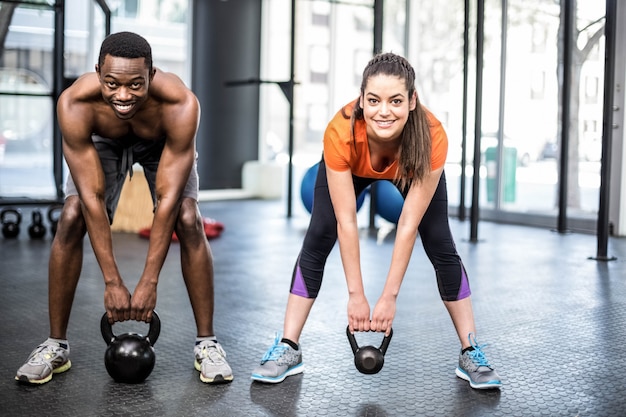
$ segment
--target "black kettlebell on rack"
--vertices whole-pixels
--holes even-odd
[[[50,230],[53,236],[55,236],[57,229],[63,206],[62,204],[54,204],[56,205],[51,205],[48,209],[47,213],[47,217],[50,224]]]
[[[154,310],[147,337],[137,333],[125,333],[117,336],[113,334],[112,327],[108,320],[106,312],[101,319],[101,332],[104,339],[108,346],[105,352],[104,358],[106,370],[113,379],[117,382],[133,384],[143,382],[150,374],[154,367],[156,359],[155,352],[153,346],[159,336],[161,324],[159,317]]]
[[[31,239],[42,239],[46,233],[46,229],[43,223],[43,219],[41,211],[38,209],[32,210],[32,222],[28,229],[28,233]]]
[[[381,370],[384,364],[384,357],[393,334],[393,330],[391,328],[389,335],[385,336],[379,348],[370,345],[362,347],[359,347],[356,341],[354,334],[350,332],[349,325],[346,330],[347,336],[355,358],[355,365],[358,371],[364,374],[376,374]]]
[[[5,238],[15,238],[19,235],[20,231],[20,225],[22,218],[21,212],[17,209],[10,207],[3,209],[0,213],[0,221],[2,224],[2,233]]]

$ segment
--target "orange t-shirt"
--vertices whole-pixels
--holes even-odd
[[[371,165],[369,148],[366,131],[366,125],[364,120],[355,120],[355,145],[352,142],[350,114],[356,100],[343,107],[349,118],[345,118],[340,110],[329,123],[324,134],[324,160],[327,166],[336,171],[343,171],[350,170],[353,175],[364,178],[387,179],[394,179],[398,168],[398,161],[396,160],[382,172],[375,171]],[[442,124],[428,109],[424,108],[429,122],[431,139],[431,170],[435,170],[444,166],[448,148],[448,139]],[[356,146],[356,153],[353,151]]]

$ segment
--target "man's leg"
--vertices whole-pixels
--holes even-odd
[[[184,197],[176,226],[176,232],[180,242],[182,273],[188,292],[197,328],[197,337],[214,336],[213,320],[214,306],[214,276],[212,255],[208,241],[205,234],[201,215],[196,201]]]
[[[213,326],[214,302],[214,275],[212,254],[204,230],[203,220],[196,201],[191,198],[183,198],[176,226],[176,232],[180,242],[182,273],[187,289],[197,328],[196,344],[194,348],[195,359],[194,366],[200,373],[201,381],[207,383],[219,383],[230,382],[233,378],[232,371],[226,360],[226,353],[216,339]]]
[[[70,350],[67,341],[67,329],[74,297],[82,266],[83,254],[83,239],[86,229],[80,206],[80,202],[77,196],[70,196],[66,201],[58,223],[57,231],[53,240],[49,262],[49,307],[50,337],[31,352],[27,361],[17,372],[15,379],[19,381],[34,384],[42,384],[51,380],[53,374],[64,372],[70,369],[71,363],[69,356]]]
[[[57,339],[67,339],[67,329],[75,292],[81,271],[83,259],[83,240],[86,229],[85,223],[82,215],[79,198],[71,195],[66,201],[60,217],[56,234],[52,243],[49,264],[49,303],[50,337]]]

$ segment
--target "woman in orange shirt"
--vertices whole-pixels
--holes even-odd
[[[441,124],[419,101],[416,91],[414,70],[405,58],[389,53],[375,56],[365,68],[359,98],[341,109],[329,123],[324,136],[324,149],[315,184],[311,220],[293,273],[282,338],[278,336],[252,375],[253,380],[276,384],[287,377],[303,371],[301,350],[298,341],[306,320],[320,289],[326,259],[338,239],[349,296],[347,307],[349,331],[373,331],[390,333],[396,309],[396,300],[419,232],[425,251],[435,269],[440,295],[452,319],[461,344],[461,352],[456,374],[469,382],[474,389],[497,388],[502,385],[499,376],[487,360],[475,338],[475,327],[468,280],[465,269],[455,247],[448,224],[447,193],[443,170],[447,152],[447,136]],[[370,315],[370,305],[365,296],[361,271],[356,196],[377,179],[393,181],[405,199],[397,227],[391,264],[382,293]]]

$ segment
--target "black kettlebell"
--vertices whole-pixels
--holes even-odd
[[[62,204],[54,204],[56,205],[51,205],[48,209],[47,213],[47,217],[50,224],[50,230],[53,236],[55,236],[57,229],[63,206]]]
[[[153,346],[159,335],[161,326],[159,317],[154,310],[147,337],[137,333],[125,333],[117,336],[112,333],[112,325],[108,322],[108,318],[106,312],[101,319],[101,332],[104,339],[108,346],[105,352],[104,358],[106,370],[113,379],[117,382],[133,384],[143,382],[150,374],[154,367],[156,359],[155,352]]]
[[[21,212],[17,209],[9,207],[4,209],[0,213],[0,221],[2,224],[2,233],[5,238],[14,238],[18,236],[20,232],[20,224],[22,219]]]
[[[394,331],[391,328],[389,335],[385,336],[380,347],[378,348],[370,345],[362,347],[359,347],[356,341],[354,334],[350,332],[349,325],[346,330],[346,331],[349,342],[355,357],[355,365],[358,371],[364,374],[376,374],[381,370],[384,364],[384,357]]]
[[[46,233],[46,229],[43,224],[43,220],[42,215],[40,210],[36,209],[32,213],[32,222],[28,229],[28,232],[31,239],[40,239],[44,237]]]

